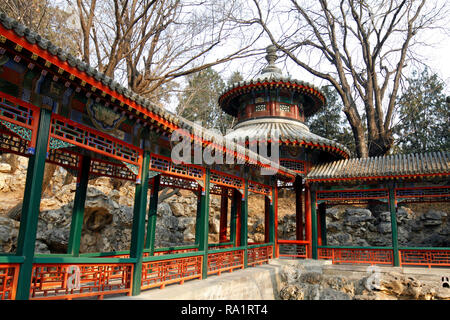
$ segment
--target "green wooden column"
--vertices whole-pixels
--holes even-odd
[[[200,244],[201,230],[200,231],[201,217],[201,213],[202,193],[202,188],[200,185],[199,188],[196,194],[197,194],[197,206],[196,215],[195,234],[195,244],[198,245]]]
[[[245,186],[244,193],[241,206],[241,220],[240,227],[241,225],[240,236],[240,246],[244,247],[244,267],[247,268],[248,266],[248,254],[247,256],[248,248],[247,250],[248,244],[248,190],[248,179],[245,179]]]
[[[138,260],[135,262],[132,283],[132,295],[136,295],[140,294],[141,288],[141,282],[142,266],[145,231],[145,220],[147,204],[148,182],[148,177],[150,157],[150,151],[144,151],[141,175],[142,179],[140,184],[136,184],[132,230],[131,238],[130,257]]]
[[[221,201],[220,204],[220,217],[219,238],[219,243],[228,241],[227,237],[228,213],[228,188],[224,187],[222,187]]]
[[[145,245],[145,249],[150,249],[150,255],[153,256],[154,254],[155,239],[156,227],[157,214],[158,200],[158,196],[160,185],[160,175],[158,175],[153,178],[153,187],[151,192],[149,208],[148,215],[147,227],[147,231]]]
[[[30,291],[31,279],[33,263],[37,228],[42,188],[43,177],[47,152],[51,115],[51,110],[48,110],[43,107],[40,111],[40,117],[35,152],[29,159],[23,201],[20,225],[17,245],[16,256],[24,256],[24,261],[20,268],[19,277],[18,276],[16,300],[28,300]]]
[[[209,213],[210,191],[210,169],[206,167],[205,178],[205,187],[201,194],[200,199],[200,207],[199,218],[197,222],[196,239],[198,239],[199,248],[198,250],[204,252],[203,258],[202,269],[202,279],[206,279],[207,277],[208,242],[209,226]]]
[[[233,189],[233,192],[231,206],[230,211],[231,209],[230,220],[230,240],[233,244],[234,246],[238,245],[236,243],[236,238],[237,214],[237,209],[238,199],[236,198],[241,197],[239,190]]]
[[[321,229],[321,233],[322,245],[325,246],[327,245],[327,237],[326,218],[326,203],[320,203],[318,207],[319,209],[320,225]]]
[[[276,233],[275,226],[275,200],[276,192],[275,188],[272,188],[272,198],[270,199],[269,210],[269,216],[268,227],[267,225],[269,232],[269,243],[273,243],[273,256],[274,258],[276,254],[275,235],[275,231]]]
[[[295,181],[294,183],[296,214],[296,240],[303,240],[304,235],[303,228],[304,230],[303,219],[303,209],[302,196],[303,182],[301,177],[297,176]]]
[[[82,156],[81,167],[79,173],[74,201],[71,222],[70,233],[67,253],[73,256],[79,256],[80,244],[82,229],[83,225],[84,211],[88,182],[90,167],[91,160],[89,156]]]
[[[311,195],[311,215],[312,235],[312,259],[317,259],[318,257],[318,242],[317,221],[317,211],[316,194],[316,190],[312,188],[311,189],[310,193]]]
[[[397,223],[396,205],[395,198],[395,185],[393,184],[388,185],[389,191],[389,207],[391,222],[391,226],[392,242],[393,252],[394,266],[400,266],[399,259],[398,236]]]

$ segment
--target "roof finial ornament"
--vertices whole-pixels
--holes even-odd
[[[266,49],[267,54],[266,57],[265,57],[269,64],[262,70],[261,74],[268,73],[276,73],[281,75],[281,71],[277,66],[276,68],[275,62],[278,58],[277,53],[276,55],[277,49],[275,45],[269,45]]]

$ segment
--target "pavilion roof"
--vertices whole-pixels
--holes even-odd
[[[432,178],[438,176],[446,176],[450,175],[450,152],[440,151],[434,152],[407,154],[399,154],[376,157],[360,158],[353,158],[327,163],[321,164],[314,166],[308,174],[306,180],[313,182],[331,182],[355,180],[384,180],[404,178],[406,179],[423,178]]]
[[[292,78],[288,76],[283,75],[281,70],[275,65],[275,60],[278,58],[276,54],[276,48],[272,45],[267,48],[267,53],[266,60],[268,61],[268,65],[258,75],[247,81],[241,81],[233,83],[224,90],[219,97],[219,103],[225,112],[233,116],[237,117],[237,108],[235,98],[254,90],[260,90],[266,88],[270,89],[277,88],[286,88],[291,91],[296,91],[303,95],[308,101],[304,106],[305,116],[310,116],[317,112],[322,107],[326,104],[326,98],[323,92],[317,87],[310,83]]]
[[[276,131],[279,135],[279,143],[286,145],[299,145],[314,149],[322,150],[335,155],[337,159],[344,158],[349,158],[351,153],[345,146],[332,140],[322,137],[311,132],[308,127],[304,123],[294,120],[282,118],[268,117],[248,120],[238,123],[226,136],[227,139],[231,139],[238,142],[241,139],[248,138],[249,142],[256,141],[267,141],[272,140]]]

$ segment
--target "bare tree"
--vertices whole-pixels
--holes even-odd
[[[71,13],[65,11],[57,5],[55,0],[3,0],[0,4],[0,11],[17,20],[32,30],[44,36],[56,45],[63,48],[73,54],[78,56],[78,51],[75,40],[79,37],[77,28],[72,22]]]
[[[95,0],[76,0],[76,5],[83,35],[79,45],[84,61],[90,63],[106,75],[126,84],[131,90],[152,100],[158,104],[173,87],[173,80],[184,76],[233,59],[245,57],[256,52],[250,48],[259,35],[241,40],[239,48],[233,51],[221,50],[225,40],[229,39],[239,26],[228,19],[229,13],[237,10],[238,4],[234,1],[222,1],[156,0],[109,0],[100,2]],[[214,59],[207,59],[207,55],[212,56],[216,55]],[[124,79],[120,78],[121,73],[125,75]]]
[[[259,25],[269,37],[273,44],[291,60],[313,75],[331,83],[341,97],[344,106],[343,110],[352,129],[358,157],[376,156],[386,154],[393,145],[392,122],[395,109],[395,102],[399,92],[405,66],[415,59],[413,48],[419,43],[418,34],[424,30],[435,27],[437,21],[445,16],[445,4],[439,7],[424,0],[344,0],[327,2],[327,0],[311,1],[301,1],[291,0],[289,6],[283,12],[280,5],[254,0],[255,18],[235,17],[235,20],[247,25]],[[276,16],[283,14],[286,18],[274,28],[270,23]]]

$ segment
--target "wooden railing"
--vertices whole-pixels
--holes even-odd
[[[91,260],[101,260],[99,259],[88,259],[90,263],[84,263],[81,261],[87,259],[77,259],[81,262],[53,263],[34,263],[33,267],[30,292],[30,299],[36,300],[41,299],[70,299],[85,297],[96,297],[101,300],[105,295],[116,294],[131,294],[131,286],[134,264],[129,262],[123,263],[118,263],[106,262],[106,260],[119,260],[115,258],[113,259],[102,259],[102,262],[95,262]]]
[[[208,275],[217,273],[219,275],[225,271],[232,271],[235,269],[244,269],[244,248],[242,247],[237,248],[228,248],[222,249],[212,250],[208,252],[208,258],[207,265],[208,269],[207,273]]]
[[[336,264],[384,264],[393,265],[393,249],[390,247],[342,247],[322,246],[318,248],[318,259],[323,259],[330,260]]]
[[[309,245],[309,242],[304,240],[280,240],[280,239],[277,241],[278,245],[278,253],[280,257],[301,258],[307,258],[308,249]]]
[[[273,246],[274,245],[265,243],[263,244],[257,244],[251,245],[248,247],[247,254],[247,262],[248,266],[253,266],[258,264],[260,265],[264,263],[268,263],[270,258],[271,260],[273,257]]]
[[[450,248],[408,248],[399,248],[400,258],[400,265],[425,266],[430,267],[434,266],[449,267],[450,265]]]
[[[17,283],[20,265],[21,264],[4,264],[0,263],[0,300],[14,300],[15,298]]]
[[[141,289],[143,290],[155,287],[164,288],[167,284],[178,283],[183,284],[185,280],[202,279],[202,270],[203,252],[187,252],[189,253],[173,254],[162,256],[144,258],[144,261],[142,266]]]

